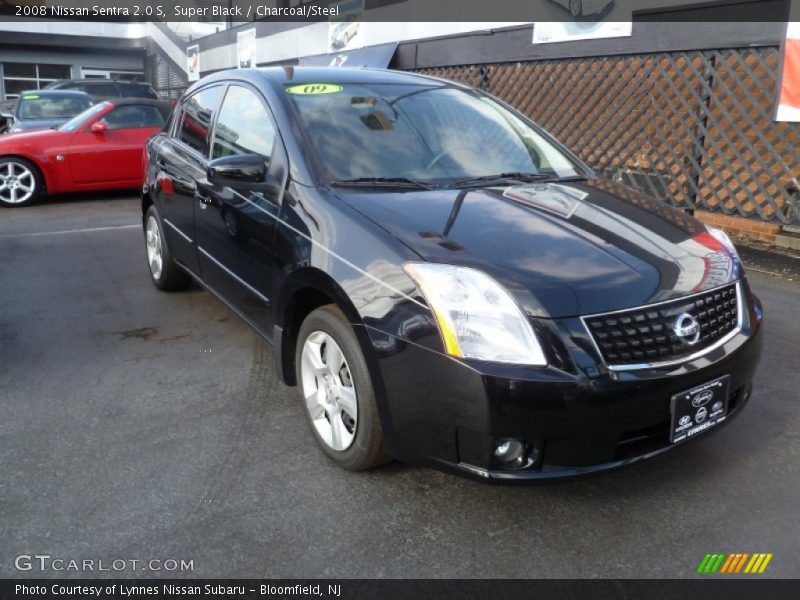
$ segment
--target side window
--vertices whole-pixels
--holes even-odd
[[[198,151],[204,156],[208,155],[210,131],[214,113],[219,104],[223,89],[220,85],[205,89],[192,95],[182,106],[176,133],[179,140]]]
[[[120,90],[122,97],[147,98],[157,99],[158,97],[149,86],[137,83],[117,83],[117,85]]]
[[[106,123],[109,130],[139,128],[145,128],[160,127],[164,125],[164,120],[161,114],[156,107],[144,105],[125,105],[116,108],[103,117],[102,121]]]
[[[79,82],[73,82],[59,87],[59,89],[84,92],[85,88],[84,84]]]
[[[97,96],[106,97],[119,97],[119,93],[113,82],[91,82],[84,84],[86,93]]]
[[[268,163],[271,159],[276,135],[271,116],[258,96],[248,88],[237,86],[231,86],[226,94],[215,129],[212,153],[212,159],[243,154],[260,154]]]

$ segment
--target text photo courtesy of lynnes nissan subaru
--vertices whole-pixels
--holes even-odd
[[[1,596],[10,598],[279,597],[371,598],[468,597],[791,597],[800,568],[797,522],[800,398],[796,350],[800,333],[800,163],[797,42],[800,8],[788,0],[650,1],[423,2],[419,0],[234,1],[77,3],[0,1],[0,253],[4,311],[0,319],[0,470]]]

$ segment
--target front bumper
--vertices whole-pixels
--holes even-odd
[[[548,322],[552,334],[564,342],[561,360],[545,368],[515,366],[457,360],[406,341],[392,340],[393,353],[378,352],[377,367],[383,388],[378,395],[387,450],[403,462],[429,465],[484,480],[510,482],[564,477],[605,471],[660,454],[679,445],[669,443],[670,396],[725,375],[730,375],[728,419],[708,432],[718,430],[741,412],[750,397],[752,381],[761,353],[760,305],[745,283],[745,314],[741,331],[723,345],[704,356],[678,365],[621,372],[610,372],[587,339],[580,318]],[[539,448],[539,458],[532,467],[520,470],[503,470],[492,460],[496,441],[509,438],[518,439]],[[367,332],[375,349],[387,347],[387,335],[368,327]]]

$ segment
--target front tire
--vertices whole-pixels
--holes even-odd
[[[305,412],[314,436],[324,453],[341,467],[355,471],[371,469],[391,460],[383,448],[383,438],[373,386],[363,353],[356,337],[344,314],[334,305],[326,305],[310,313],[301,326],[298,337],[295,358],[297,380]]]
[[[144,222],[144,229],[148,264],[151,280],[156,287],[163,291],[174,291],[183,290],[189,287],[191,283],[191,277],[177,265],[171,255],[167,246],[161,223],[154,205],[151,205],[146,212]]]
[[[0,159],[0,204],[9,207],[19,207],[32,204],[41,196],[43,188],[43,179],[39,170],[32,162],[16,157],[8,157]]]

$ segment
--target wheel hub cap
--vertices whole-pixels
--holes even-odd
[[[8,162],[0,165],[0,201],[10,204],[22,203],[31,198],[35,191],[36,181],[32,172],[25,166],[19,163],[12,162]]]
[[[349,368],[340,348],[333,338],[325,332],[318,331],[313,333],[306,339],[301,356],[301,374],[303,393],[306,400],[306,408],[319,437],[334,451],[343,451],[351,446],[355,437],[358,415],[356,393]]]
[[[150,216],[147,221],[145,234],[146,240],[146,247],[148,262],[152,276],[156,279],[160,279],[163,267],[162,246],[160,231],[157,223],[154,217]]]

